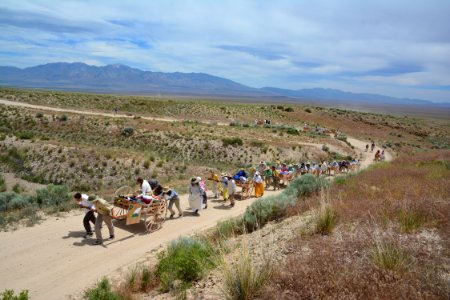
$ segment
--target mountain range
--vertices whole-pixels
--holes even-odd
[[[379,105],[405,105],[442,107],[449,108],[450,103],[434,103],[430,101],[417,99],[404,99],[375,94],[354,93],[333,89],[320,88],[293,90],[272,87],[256,88],[246,86],[231,80],[203,73],[182,73],[178,72],[170,73],[144,71],[119,64],[98,67],[80,63],[49,63],[22,69],[14,67],[0,66],[0,85],[5,86],[52,89],[76,91],[130,94],[153,94],[186,95],[221,97],[256,98],[262,100],[314,103],[358,104]]]

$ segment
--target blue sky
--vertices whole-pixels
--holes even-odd
[[[227,78],[254,87],[272,86],[293,89],[320,87],[341,89],[346,91],[376,93],[400,97],[419,98],[440,102],[450,102],[450,0],[311,0],[283,1],[207,0],[176,1],[172,0],[126,1],[103,0],[85,1],[1,0],[0,5],[0,65],[27,67],[50,62],[83,62],[94,65],[121,63],[144,70],[168,72],[203,72]]]

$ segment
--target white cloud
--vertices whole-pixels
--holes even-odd
[[[25,0],[21,1],[3,0],[0,4],[0,64],[22,67],[57,61],[81,61],[94,64],[123,63],[146,70],[170,72],[203,72],[225,77],[252,86],[277,86],[285,88],[298,88],[318,86],[381,93],[394,93],[398,96],[412,97],[419,93],[431,99],[450,101],[450,91],[424,90],[422,86],[450,85],[450,55],[450,2],[443,0],[399,0],[395,1],[383,0],[362,1],[358,0],[276,1],[203,0],[171,1],[162,0],[129,2],[100,0],[78,1]],[[398,74],[394,76],[369,76],[371,71],[396,66],[399,73],[406,64],[422,72]],[[259,49],[260,53],[251,53],[251,49]],[[233,47],[239,49],[248,51],[232,51]]]

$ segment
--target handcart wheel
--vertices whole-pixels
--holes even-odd
[[[133,190],[130,186],[122,186],[115,191],[114,196],[117,197],[133,194],[134,191]]]

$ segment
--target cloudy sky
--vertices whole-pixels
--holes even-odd
[[[121,63],[144,70],[168,72],[203,72],[227,78],[254,87],[272,86],[293,89],[317,87],[335,88],[347,91],[377,93],[395,96],[450,102],[450,0],[304,0],[290,1],[202,0],[180,1],[171,0],[125,1],[103,0],[87,1],[1,0],[0,5],[0,65],[27,67],[50,62],[83,62],[94,65]]]

